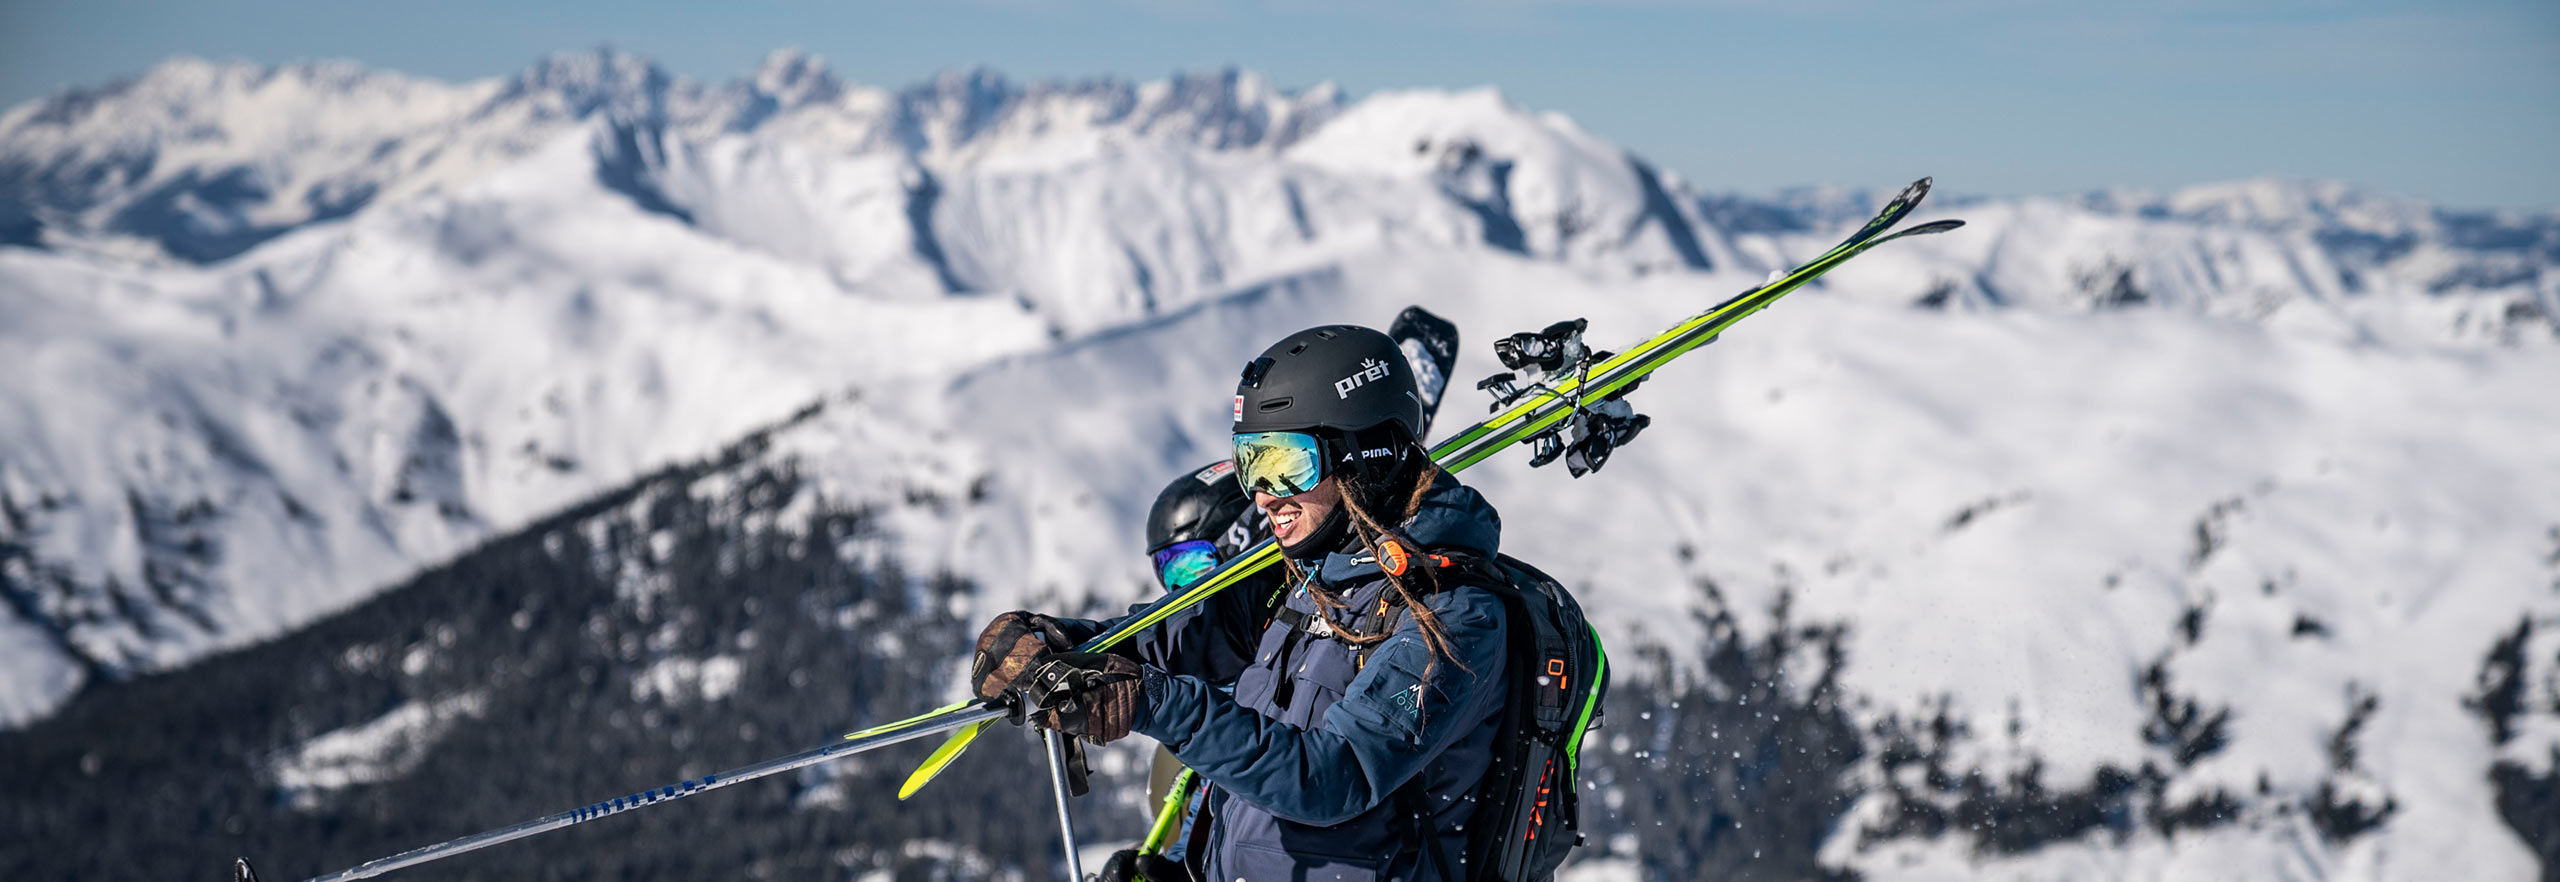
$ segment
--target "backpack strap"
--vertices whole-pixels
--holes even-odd
[[[1282,607],[1275,612],[1272,618],[1274,622],[1314,637],[1340,640],[1350,643],[1355,643],[1370,636],[1384,634],[1388,629],[1382,628],[1374,632],[1357,630],[1337,624],[1324,615],[1302,612],[1294,608]]]
[[[1367,658],[1383,640],[1372,640],[1391,634],[1398,623],[1400,608],[1382,598],[1377,609],[1368,615],[1376,620],[1372,628],[1364,630],[1344,626],[1319,613],[1307,613],[1282,605],[1275,607],[1269,622],[1289,627],[1298,634],[1319,638],[1339,640],[1355,648],[1356,663],[1364,668]],[[1400,577],[1420,566],[1436,568],[1460,567],[1460,558],[1450,553],[1437,553],[1415,550],[1391,535],[1380,540],[1378,557],[1373,560],[1384,573]]]
[[[1378,624],[1371,630],[1358,630],[1337,624],[1320,613],[1312,614],[1285,607],[1278,609],[1272,617],[1272,622],[1293,629],[1292,641],[1299,635],[1342,641],[1353,650],[1356,670],[1363,669],[1367,660],[1394,630],[1400,608],[1387,604],[1380,612]],[[1373,635],[1382,639],[1367,640]]]
[[[1435,877],[1443,882],[1463,882],[1464,876],[1451,872],[1453,862],[1428,820],[1431,816],[1424,784],[1424,774],[1417,774],[1393,794],[1397,810],[1407,823],[1407,832],[1421,853],[1421,860],[1432,867]]]
[[[1451,585],[1448,580],[1455,579],[1462,583],[1502,588],[1509,587],[1509,579],[1487,559],[1467,549],[1452,546],[1415,551],[1409,550],[1399,539],[1392,537],[1381,538],[1379,546],[1385,560],[1380,563],[1381,569],[1400,577],[1419,566],[1428,567],[1432,572],[1426,579],[1429,584],[1417,586],[1418,591],[1435,592],[1448,589]],[[1404,612],[1403,607],[1381,600],[1378,633],[1392,633]],[[1373,643],[1357,648],[1357,661],[1362,667],[1380,643]]]

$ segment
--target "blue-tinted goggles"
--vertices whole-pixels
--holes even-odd
[[[1233,439],[1237,480],[1247,493],[1264,492],[1276,497],[1287,497],[1312,490],[1324,477],[1324,457],[1321,444],[1315,436],[1301,432],[1280,431],[1236,434]]]
[[[1156,577],[1167,590],[1175,590],[1188,587],[1216,568],[1220,562],[1214,542],[1208,540],[1189,540],[1168,545],[1151,553]]]

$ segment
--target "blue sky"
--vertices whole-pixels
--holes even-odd
[[[1235,64],[1297,88],[1332,79],[1356,96],[1388,87],[1497,85],[1523,106],[1557,111],[1712,190],[1765,191],[1805,183],[1887,186],[1927,172],[1953,192],[2002,194],[2166,187],[2266,174],[2336,180],[2466,206],[2560,208],[2560,0],[2329,0],[2119,0],[2112,2],[1777,0],[1456,3],[1314,0],[1213,5],[1189,0],[824,3],[778,0],[529,4],[463,0],[433,3],[0,0],[0,104],[14,105],[67,85],[100,83],[177,53],[272,62],[330,56],[449,80],[508,75],[549,51],[613,44],[698,79],[721,80],[747,73],[768,50],[793,45],[822,54],[842,77],[883,86],[912,83],[947,68],[984,64],[1018,78],[1156,75]]]

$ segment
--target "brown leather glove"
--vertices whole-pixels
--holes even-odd
[[[980,699],[995,699],[1009,692],[1040,659],[1052,653],[1068,650],[1074,646],[1053,618],[1018,610],[999,614],[986,625],[977,641],[971,669],[971,685]]]
[[[1032,706],[1034,724],[1081,737],[1094,744],[1106,744],[1129,735],[1143,698],[1144,673],[1138,664],[1118,655],[1088,652],[1062,652],[1049,655],[1034,667],[1022,686]]]

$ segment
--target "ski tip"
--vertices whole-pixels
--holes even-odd
[[[1454,334],[1456,326],[1444,318],[1432,312],[1419,304],[1406,306],[1396,317],[1392,325],[1405,325],[1423,327],[1434,331]]]
[[[947,762],[938,763],[929,761],[915,770],[901,785],[897,797],[901,802],[909,799],[938,775]]]
[[[257,882],[258,878],[245,857],[235,859],[234,882]]]
[[[955,760],[975,739],[985,727],[984,722],[960,729],[947,739],[902,783],[897,797],[903,802],[928,784]]]
[[[1867,243],[1868,246],[1912,236],[1925,235],[1947,232],[1964,226],[1966,222],[1956,219],[1943,219],[1901,230]]]
[[[1908,204],[1915,204],[1925,198],[1932,186],[1933,177],[1925,176],[1908,185],[1896,198],[1894,202]]]

